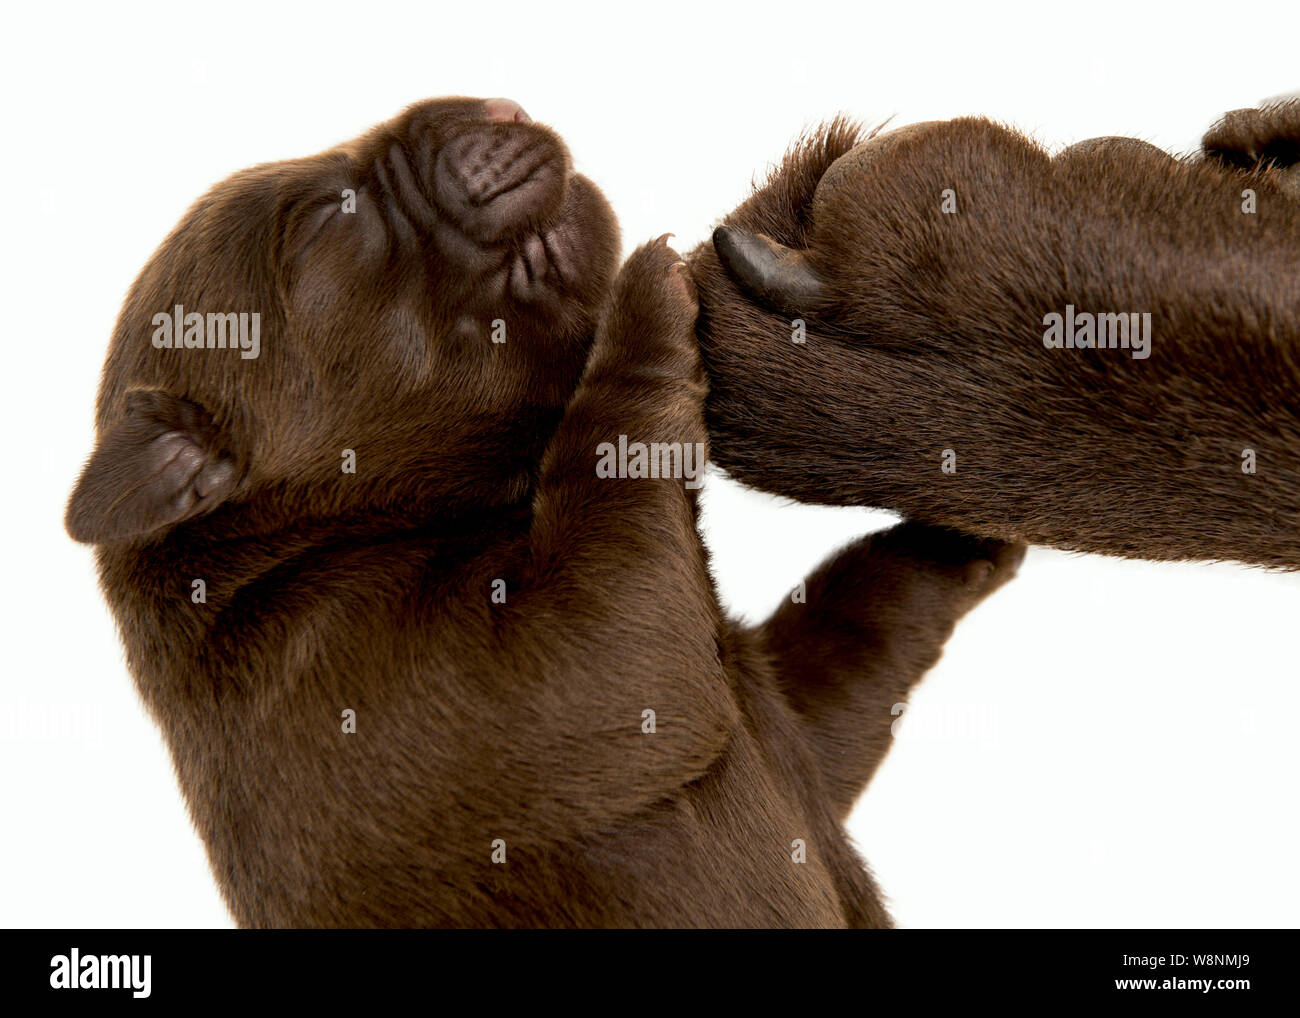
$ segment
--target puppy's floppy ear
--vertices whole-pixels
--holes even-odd
[[[207,512],[226,498],[238,482],[236,462],[225,447],[207,412],[199,405],[158,389],[136,389],[127,393],[127,411],[123,418],[103,433],[72,494],[65,517],[65,527],[74,540],[95,544],[143,537],[188,518]]]

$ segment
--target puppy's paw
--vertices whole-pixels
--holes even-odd
[[[907,572],[913,584],[920,584],[932,595],[951,601],[960,611],[966,611],[1014,578],[1026,554],[1024,543],[981,538],[946,528],[908,521],[876,538],[878,550],[897,558]]]
[[[977,600],[982,600],[1015,577],[1027,551],[1026,545],[1020,542],[1004,542],[987,540],[979,542],[979,557],[969,561],[962,570],[961,582],[967,593]]]
[[[664,347],[684,353],[694,366],[698,361],[698,347],[695,337],[695,326],[699,310],[696,289],[687,267],[678,254],[667,243],[669,233],[656,240],[646,243],[633,252],[619,273],[607,327],[609,338],[624,349],[646,351]]]
[[[618,283],[620,294],[624,291],[635,291],[638,296],[655,296],[665,301],[672,309],[685,315],[693,321],[698,312],[698,302],[694,283],[684,260],[667,242],[673,234],[664,234],[656,240],[641,245],[630,257],[621,271]]]

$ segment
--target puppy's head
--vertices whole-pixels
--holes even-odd
[[[591,182],[573,172],[565,144],[511,101],[455,98],[424,102],[351,142],[316,156],[255,167],[224,181],[194,205],[152,258],[130,291],[113,336],[98,401],[98,445],[71,498],[66,525],[76,539],[98,543],[145,539],[223,504],[255,506],[258,513],[336,513],[365,508],[426,511],[519,498],[528,488],[544,442],[581,374],[597,310],[612,280],[618,257],[617,225],[609,206]]]

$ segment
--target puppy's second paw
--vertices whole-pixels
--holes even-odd
[[[972,597],[983,599],[1015,577],[1028,549],[1022,542],[980,541],[979,557],[971,560],[963,568],[960,581]]]
[[[1026,546],[1019,542],[982,538],[946,528],[908,521],[878,536],[876,541],[879,548],[905,565],[905,573],[916,585],[965,612],[1014,578],[1026,554]]]

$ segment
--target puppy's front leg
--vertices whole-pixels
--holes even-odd
[[[938,659],[957,622],[969,610],[1015,575],[1025,546],[975,538],[945,529],[908,521],[882,533],[868,536],[837,555],[806,580],[804,602],[784,604],[756,633],[778,669],[778,679],[790,703],[807,726],[811,743],[839,817],[844,819],[891,746],[895,708]]]
[[[544,458],[531,531],[529,557],[518,595],[510,598],[516,643],[545,664],[548,717],[530,737],[530,755],[543,762],[555,785],[548,792],[555,801],[593,803],[606,812],[623,813],[660,799],[703,774],[721,751],[739,715],[718,655],[719,617],[693,515],[691,494],[701,476],[707,447],[702,408],[706,389],[693,330],[697,311],[693,286],[665,238],[637,249],[621,271],[600,326],[585,375]]]

